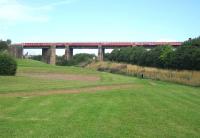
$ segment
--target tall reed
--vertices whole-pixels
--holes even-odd
[[[101,71],[107,71],[107,72],[123,74],[131,76],[135,76],[143,78],[147,78],[156,80],[160,80],[174,82],[178,83],[183,84],[194,86],[200,86],[200,71],[196,71],[178,70],[170,70],[162,69],[147,67],[143,67],[135,65],[126,64],[109,62],[93,62],[86,67],[94,69]]]

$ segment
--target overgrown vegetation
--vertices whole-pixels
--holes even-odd
[[[8,45],[6,41],[0,41],[0,52],[4,52],[4,51],[8,50]]]
[[[143,47],[133,47],[117,49],[113,50],[111,54],[107,54],[106,57],[108,60],[117,62],[121,62],[138,65],[142,66],[153,67],[171,69],[176,69],[185,70],[183,69],[190,70],[200,70],[200,46],[199,48],[200,42],[200,37],[193,39],[187,41],[183,43],[184,44],[176,49],[168,45],[164,46],[160,46],[150,49],[152,50],[147,50]]]
[[[118,63],[108,62],[95,62],[93,63],[88,65],[87,67],[90,68],[95,69],[99,71],[103,71],[107,72],[120,74],[142,78],[146,78],[150,79],[166,81],[172,82],[189,85],[194,86],[200,86],[200,71],[185,71],[187,70],[182,71],[161,69],[149,67],[144,67],[135,65]]]
[[[38,61],[42,61],[42,55],[33,55],[35,56],[31,56],[30,59],[37,60]]]
[[[0,75],[15,75],[16,73],[17,68],[17,64],[14,58],[9,55],[8,52],[9,46],[11,43],[11,41],[9,40],[5,41],[0,41]]]
[[[17,64],[15,60],[10,56],[7,54],[0,54],[0,75],[15,75],[16,73],[17,68]]]
[[[72,59],[68,60],[66,60],[64,56],[56,56],[56,65],[61,66],[78,66],[82,67],[85,66],[95,59],[96,59],[96,56],[94,54],[80,53],[82,54],[77,54],[72,57]],[[34,55],[36,56],[32,56],[29,58],[35,60],[39,61],[42,61],[42,55]]]
[[[84,66],[90,63],[91,63],[96,56],[92,54],[80,53],[82,54],[77,54],[73,56],[71,60],[69,60],[69,61],[64,58],[64,56],[60,57],[57,57],[57,63],[55,64],[62,66]]]

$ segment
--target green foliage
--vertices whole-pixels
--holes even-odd
[[[7,39],[6,42],[8,45],[11,45],[12,41],[9,39]]]
[[[105,53],[104,56],[104,61],[109,61],[110,57],[110,53]]]
[[[38,61],[42,61],[42,55],[34,55],[36,56],[31,56],[30,59],[37,60]]]
[[[114,49],[110,54],[109,59],[112,61],[119,61],[120,50],[118,49]]]
[[[139,55],[137,63],[139,63],[135,65],[146,66],[147,66],[148,60],[148,58],[147,58],[149,54],[149,52],[145,50],[144,52],[143,52]]]
[[[72,59],[68,61],[63,58],[65,57],[57,57],[57,63],[56,63],[57,65],[66,66],[71,66],[76,65],[80,66],[79,65],[81,66],[87,64],[93,60],[94,57],[95,59],[95,55],[91,54],[88,54],[82,53],[80,54],[76,54],[75,57],[74,55]]]
[[[199,37],[185,41],[183,44],[183,46],[195,46],[200,47],[200,35]]]
[[[8,50],[8,45],[6,41],[0,41],[0,52],[4,52],[2,51]]]
[[[119,57],[118,57],[120,61],[125,62],[130,62],[130,57],[132,52],[132,48],[130,47],[126,48],[119,49],[121,50],[118,52],[120,52]],[[128,57],[128,58],[127,59],[127,57]]]
[[[114,61],[128,63],[143,66],[155,67],[162,68],[182,69],[195,70],[200,70],[200,49],[197,45],[193,46],[184,46],[184,45],[175,49],[168,45],[164,46],[158,46],[150,50],[146,50],[142,47],[138,47],[117,49],[113,50],[111,54],[106,56],[108,56],[110,61]],[[197,41],[196,38],[195,41]]]
[[[139,61],[141,57],[141,55],[143,55],[146,51],[144,47],[134,47],[130,49],[130,53],[131,51],[130,56],[130,63],[133,64],[139,64]]]
[[[16,73],[17,68],[17,64],[15,60],[10,56],[7,54],[0,54],[0,75],[15,75]]]
[[[175,52],[169,56],[172,56],[168,58],[172,59],[171,60],[171,62],[169,66],[172,68],[179,69],[197,70],[200,70],[200,49],[199,47],[191,46],[190,47],[186,46],[182,46],[182,47],[177,48]]]
[[[145,58],[148,58],[148,61],[147,65],[150,66],[162,68],[166,67],[168,58],[168,53],[169,55],[172,51],[173,53],[173,51],[172,47],[167,45],[168,46],[159,46],[154,48],[148,52],[149,55]]]
[[[145,52],[145,49],[142,47],[130,47],[128,48],[114,49],[111,53],[110,55],[107,55],[108,59],[112,61],[124,62],[128,63],[137,64],[139,60],[141,54]]]
[[[165,65],[164,64],[167,62],[168,58],[169,55],[173,52],[173,48],[170,46],[162,46],[160,55],[159,59],[160,59],[163,65],[164,67]]]

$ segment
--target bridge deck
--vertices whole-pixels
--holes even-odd
[[[15,45],[19,45],[25,47],[31,47],[29,48],[34,47],[32,48],[37,47],[42,47],[40,48],[44,47],[53,46],[62,47],[66,46],[79,47],[96,47],[100,46],[107,47],[121,47],[138,46],[147,46],[147,47],[162,45],[169,45],[177,47],[181,45],[183,43],[181,42],[64,42],[62,43],[23,43],[13,44]]]

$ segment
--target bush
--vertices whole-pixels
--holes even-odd
[[[2,52],[6,50],[8,50],[8,45],[6,41],[1,41],[0,39],[0,52]]]
[[[104,56],[104,61],[109,61],[110,59],[110,53],[105,53]]]
[[[70,60],[69,61],[65,60],[63,56],[61,57],[57,57],[57,61],[56,63],[57,65],[66,66],[75,66],[73,65],[80,66],[84,66],[92,61],[95,56],[96,55],[90,54],[80,53],[82,54],[77,54]]]
[[[0,54],[0,75],[9,75],[7,76],[15,75],[16,73],[17,68],[17,64],[15,60],[10,56],[7,54]]]
[[[42,61],[42,55],[33,55],[35,56],[31,56],[30,59],[37,60],[38,61]]]

